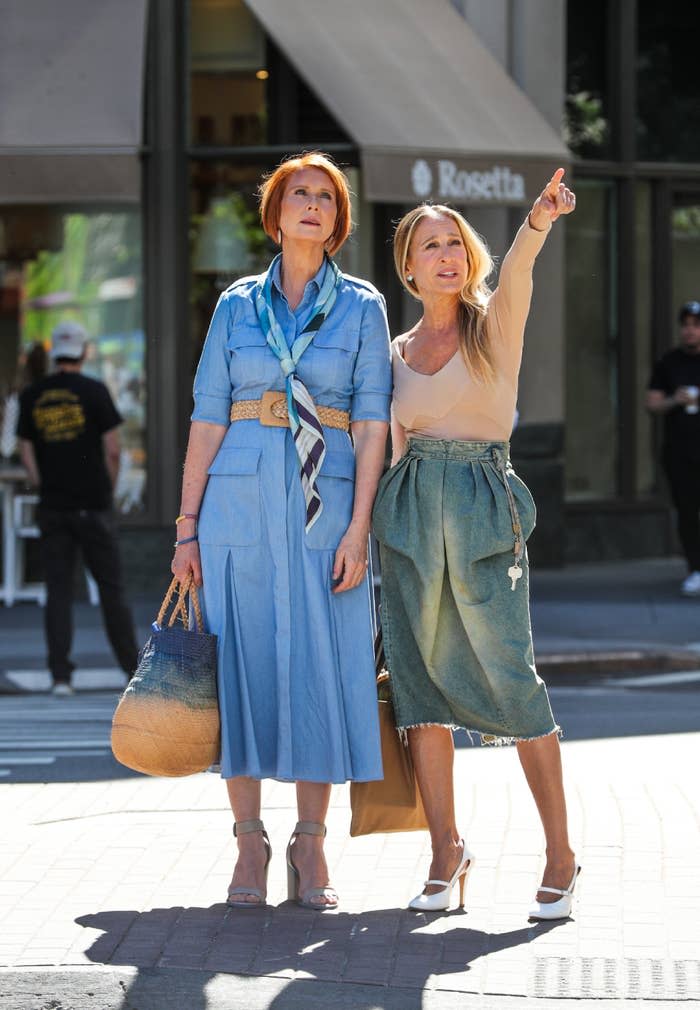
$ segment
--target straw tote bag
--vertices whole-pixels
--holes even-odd
[[[378,672],[377,681],[380,735],[384,776],[383,780],[367,782],[351,782],[350,797],[352,813],[350,831],[351,836],[376,833],[423,830],[427,829],[427,822],[408,747],[403,741],[396,728],[390,693],[390,678],[384,667],[384,654],[381,627],[375,639],[375,665]]]
[[[220,759],[220,724],[216,680],[216,635],[205,633],[196,587],[192,581],[183,585],[173,579],[163,602],[151,635],[141,652],[137,669],[120,700],[113,718],[111,740],[113,754],[120,763],[134,770],[156,776],[183,776],[204,770]],[[194,613],[196,630],[189,630],[188,596]],[[177,597],[167,627],[163,623],[175,593]],[[174,626],[178,616],[184,627]]]

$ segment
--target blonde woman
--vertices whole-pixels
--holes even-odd
[[[579,867],[569,844],[558,735],[545,688],[534,667],[528,600],[528,567],[525,542],[534,527],[535,509],[530,493],[510,465],[508,444],[514,415],[525,324],[531,299],[533,263],[555,219],[574,210],[575,196],[562,182],[564,170],[559,168],[534,204],[502,264],[497,289],[491,294],[486,284],[493,262],[483,242],[458,212],[445,206],[418,206],[400,221],[394,237],[395,265],[404,287],[423,304],[422,319],[392,344],[394,387],[392,407],[393,465],[381,481],[374,509],[374,529],[382,550],[382,626],[398,727],[406,731],[430,827],[433,859],[424,891],[409,903],[412,908],[426,910],[448,909],[454,885],[459,884],[462,905],[465,880],[474,860],[457,829],[454,809],[452,728],[464,727],[490,742],[515,742],[544,827],[547,857],[542,884],[529,914],[535,919],[568,917]]]

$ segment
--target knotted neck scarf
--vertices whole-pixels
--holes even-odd
[[[286,394],[290,427],[300,464],[300,475],[306,507],[305,530],[309,531],[321,514],[323,506],[316,484],[326,451],[323,429],[318,417],[314,402],[303,382],[296,376],[296,369],[299,361],[333,307],[343,275],[333,261],[327,258],[325,274],[308,322],[290,348],[287,343],[284,333],[275,316],[272,301],[272,278],[281,253],[272,262],[266,273],[260,277],[255,290],[255,303],[257,315],[268,345],[279,360],[286,382]]]

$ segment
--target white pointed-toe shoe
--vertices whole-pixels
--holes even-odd
[[[442,885],[443,889],[435,893],[428,895],[422,893],[418,895],[409,902],[408,907],[414,910],[427,912],[447,910],[450,906],[452,892],[455,885],[459,881],[459,907],[464,907],[464,890],[467,877],[475,861],[475,857],[469,852],[463,839],[462,841],[463,855],[460,863],[449,881],[434,879],[428,879],[423,886],[434,885]]]
[[[572,907],[574,890],[577,879],[582,867],[576,863],[573,876],[569,885],[565,890],[544,886],[542,886],[537,890],[560,895],[559,900],[545,903],[535,900],[529,909],[529,918],[542,921],[547,920],[565,919],[570,916]]]

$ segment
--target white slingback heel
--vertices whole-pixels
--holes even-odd
[[[408,907],[414,910],[427,912],[432,911],[440,911],[449,909],[453,890],[455,883],[459,882],[459,908],[464,907],[464,890],[467,877],[475,861],[473,854],[469,852],[462,838],[463,855],[460,863],[449,881],[433,879],[427,880],[424,886],[433,885],[442,885],[442,890],[429,895],[421,893],[409,902]]]
[[[576,863],[573,876],[569,885],[565,890],[545,886],[541,886],[538,891],[556,894],[561,896],[557,901],[546,903],[535,900],[529,911],[529,919],[542,921],[568,918],[571,913],[575,885],[582,867]]]

